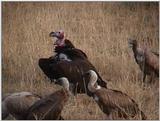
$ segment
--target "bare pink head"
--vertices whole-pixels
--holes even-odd
[[[64,46],[65,45],[64,38],[64,31],[62,30],[58,30],[60,31],[52,32],[48,35],[51,37],[55,37],[56,39],[55,43],[53,44],[56,46]]]

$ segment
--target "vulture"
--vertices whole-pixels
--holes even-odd
[[[130,49],[131,48],[132,48],[134,55],[136,63],[138,64],[140,68],[143,73],[143,82],[145,82],[146,75],[151,75],[151,79],[150,82],[152,81],[152,77],[154,76],[159,77],[159,54],[156,53],[149,50],[148,48],[144,47],[138,47],[137,42],[135,39],[129,39],[128,41]]]
[[[54,52],[57,54],[53,57],[51,58],[55,60],[55,61],[60,60],[64,60],[64,55],[65,57],[65,58],[72,60],[74,60],[78,58],[83,59],[87,59],[87,55],[82,51],[79,49],[75,48],[75,47],[71,42],[70,40],[64,38],[64,32],[61,30],[56,32],[52,32],[48,35],[51,37],[56,37],[56,42],[55,40],[54,47],[55,45]],[[60,55],[63,54],[62,59]]]
[[[55,50],[56,54],[57,53],[54,57],[44,58],[40,58],[39,61],[39,66],[44,73],[51,81],[57,79],[61,77],[65,77],[69,79],[70,83],[70,85],[73,85],[73,92],[74,94],[79,93],[87,93],[89,96],[90,94],[90,93],[87,88],[88,81],[83,79],[82,75],[85,72],[92,69],[92,70],[96,71],[98,75],[98,79],[97,83],[103,87],[107,88],[106,87],[106,82],[104,82],[98,73],[96,69],[91,63],[88,59],[86,54],[82,51],[74,47],[74,45],[68,40],[64,39],[64,32],[62,31],[58,31],[60,32],[51,32],[50,35],[52,37],[56,37],[57,39],[54,45],[56,45]]]
[[[61,115],[61,113],[63,109],[64,106],[68,100],[70,95],[69,88],[69,82],[67,78],[63,77],[62,77],[58,79],[57,82],[58,83],[64,87],[64,88],[55,92],[36,102],[29,108],[27,112],[29,113],[27,114],[26,115],[26,119],[29,120],[58,120],[63,119]]]
[[[135,118],[135,117],[140,115],[140,116],[143,120],[147,118],[146,117],[143,112],[139,109],[138,104],[130,97],[126,94],[120,91],[110,89],[101,87],[100,85],[95,85],[96,81],[97,83],[97,77],[98,79],[96,72],[92,70],[90,70],[84,74],[83,77],[90,80],[89,84],[88,82],[88,87],[89,91],[93,93],[94,94],[93,97],[94,99],[97,103],[102,111],[106,114],[106,118],[109,119],[128,119]]]
[[[37,95],[30,92],[20,92],[16,93],[13,93],[6,96],[2,99],[2,119],[8,118],[7,117],[10,113],[15,119],[19,120],[24,119],[25,116],[27,111],[31,105],[32,105],[37,101],[41,99],[41,97]]]

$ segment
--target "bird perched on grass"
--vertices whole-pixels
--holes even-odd
[[[70,95],[69,88],[69,82],[67,78],[63,77],[62,77],[58,79],[57,82],[58,83],[63,86],[63,89],[57,91],[52,93],[52,94],[49,95],[44,98],[43,98],[35,103],[29,108],[27,112],[29,113],[26,115],[26,119],[29,120],[58,120],[63,119],[61,115],[61,113],[63,109],[64,106],[68,100]]]
[[[143,82],[145,82],[146,75],[150,75],[151,77],[150,83],[152,80],[152,79],[154,76],[159,77],[159,54],[155,52],[153,52],[146,47],[138,47],[138,45],[137,40],[133,39],[129,39],[128,41],[129,47],[133,50],[134,56],[136,62],[139,66],[141,70],[143,73]]]
[[[88,82],[88,87],[89,91],[93,93],[93,97],[94,99],[97,103],[101,109],[106,115],[106,119],[108,120],[119,119],[133,119],[138,117],[139,118],[140,116],[140,119],[146,119],[146,117],[143,112],[139,109],[138,104],[130,97],[126,94],[120,91],[101,87],[101,86],[96,84],[98,78],[96,72],[92,70],[90,70],[84,74],[84,78],[90,80],[89,84]]]
[[[27,111],[30,107],[31,106],[37,101],[41,99],[41,97],[39,95],[31,93],[32,92],[19,92],[15,93],[9,94],[3,98],[2,103],[2,119],[8,118],[7,117],[10,113],[15,119],[20,120],[24,119],[25,116]]]

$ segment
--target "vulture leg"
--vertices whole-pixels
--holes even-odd
[[[69,87],[70,92],[74,95],[75,95],[75,88],[76,88],[74,84],[73,83],[69,83],[70,86]]]
[[[146,75],[147,74],[143,73],[143,83],[145,83]]]
[[[150,84],[153,82],[154,78],[154,73],[151,73],[149,81],[149,85]]]
[[[112,114],[108,114],[110,115],[106,115],[106,119],[104,120],[113,120]]]
[[[152,72],[150,76],[150,77],[149,83],[152,84],[150,83],[154,84],[155,82],[155,76],[156,76],[154,72]]]
[[[146,81],[146,75],[143,71],[143,80],[142,85],[143,89],[145,89],[147,85],[146,85],[145,81],[146,83],[145,79]]]
[[[143,77],[143,83],[145,83],[146,76],[146,72],[145,63],[145,58],[144,56],[144,61],[142,65]]]
[[[78,91],[77,92],[78,88],[78,83],[77,83],[74,85],[72,91],[73,89],[73,94],[76,95],[77,95]]]
[[[64,120],[64,119],[61,115],[59,119],[60,120]]]
[[[147,120],[147,118],[143,112],[141,110],[141,114],[142,120]]]

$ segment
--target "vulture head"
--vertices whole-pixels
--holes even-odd
[[[137,41],[134,39],[129,39],[128,42],[130,48],[137,47]]]
[[[99,89],[102,88],[96,83],[98,79],[98,77],[95,71],[91,70],[90,70],[84,74],[84,78],[88,80],[89,80],[88,86],[88,90],[93,93]]]
[[[58,85],[64,86],[62,87],[68,91],[69,91],[69,82],[67,78],[66,77],[62,77],[58,79],[55,81],[55,84],[60,84]]]
[[[74,94],[74,87],[73,83],[70,83],[68,79],[69,78],[64,77],[60,77],[62,78],[59,78],[55,80],[55,84],[61,85],[68,93],[70,96]]]
[[[51,37],[55,37],[56,39],[55,43],[53,44],[56,46],[64,46],[65,45],[64,32],[63,30],[59,30],[61,31],[52,32],[48,35]]]
[[[137,40],[133,39],[129,39],[128,41],[129,47],[133,49],[133,51],[136,56],[135,57],[137,61],[138,64],[143,64],[145,60],[145,51],[142,49],[137,47],[138,43],[137,45]]]

